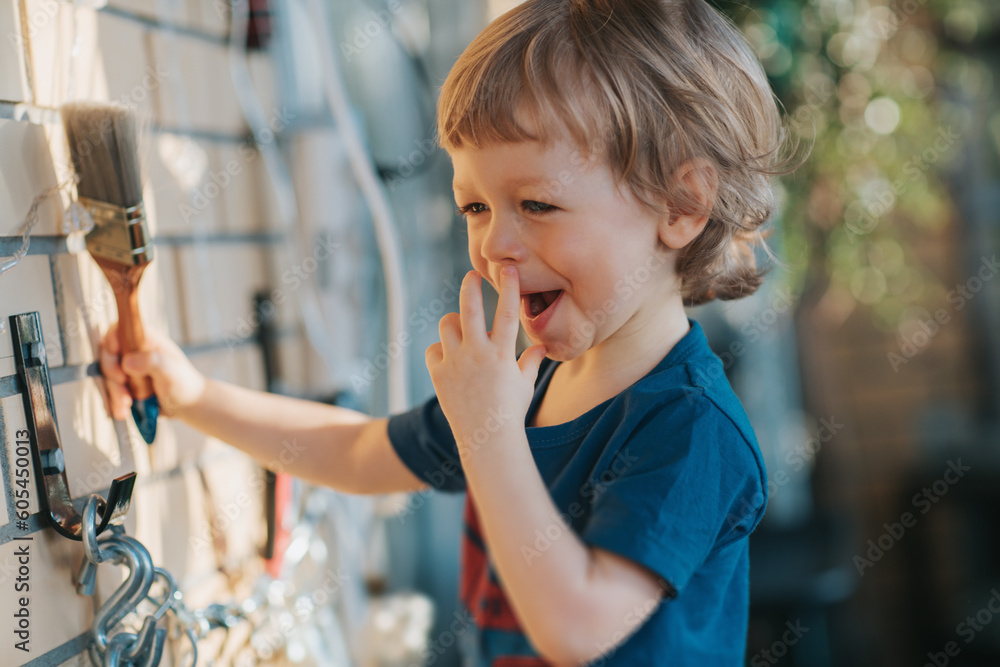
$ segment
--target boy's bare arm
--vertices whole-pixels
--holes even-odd
[[[147,332],[147,349],[120,358],[116,329],[113,325],[101,342],[100,364],[106,387],[109,413],[119,419],[127,419],[130,400],[126,386],[126,374],[151,377],[164,415],[177,418],[204,432],[241,449],[266,466],[277,468],[313,483],[352,493],[382,493],[420,489],[426,486],[408,470],[395,453],[387,436],[387,419],[374,419],[362,413],[344,408],[252,390],[204,377],[190,362],[177,345],[167,338],[153,332]]]
[[[235,446],[265,465],[288,473],[314,484],[326,486],[349,493],[368,494],[418,490],[426,486],[399,460],[388,439],[386,418],[375,418],[346,408],[252,390],[220,381],[208,379],[202,399],[178,412],[176,417],[197,429]]]

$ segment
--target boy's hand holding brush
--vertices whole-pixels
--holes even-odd
[[[64,106],[61,110],[70,156],[78,181],[77,186],[78,200],[94,218],[94,228],[86,235],[87,248],[108,279],[115,296],[120,325],[118,329],[121,351],[128,352],[144,349],[146,341],[145,329],[139,313],[138,288],[143,271],[153,258],[152,240],[147,229],[139,166],[134,115],[126,106],[102,103],[72,103]],[[127,380],[132,398],[132,413],[139,431],[147,443],[153,443],[160,408],[151,380],[146,377],[134,377]]]

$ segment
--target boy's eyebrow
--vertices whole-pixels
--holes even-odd
[[[516,187],[524,185],[543,184],[551,182],[554,179],[537,176],[532,176],[522,176],[508,180],[506,184],[511,187]],[[453,181],[452,186],[454,190],[463,190],[473,189],[472,187],[458,181]]]

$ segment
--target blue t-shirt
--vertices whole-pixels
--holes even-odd
[[[559,362],[543,359],[525,422],[527,437],[536,465],[557,507],[584,543],[602,548],[642,564],[671,585],[677,595],[665,599],[637,630],[635,616],[622,619],[623,634],[634,633],[613,651],[594,642],[604,655],[590,664],[606,666],[666,665],[733,666],[744,664],[748,607],[748,537],[763,515],[766,498],[766,472],[750,422],[726,378],[721,360],[710,350],[700,324],[689,318],[690,330],[650,372],[627,389],[569,422],[550,426],[528,427]],[[531,667],[549,664],[539,658],[521,629],[490,562],[471,493],[466,500],[460,596],[469,624],[459,635],[467,665],[477,667]],[[388,435],[396,453],[415,475],[442,491],[462,491],[466,486],[454,437],[435,396],[425,403],[388,419]],[[536,533],[536,543],[521,548],[526,560],[544,556],[547,540],[558,539],[551,526]]]

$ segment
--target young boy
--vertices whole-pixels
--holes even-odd
[[[306,449],[290,470],[307,481],[356,494],[426,489],[467,490],[461,599],[476,625],[461,637],[468,665],[739,665],[744,659],[748,603],[748,537],[765,511],[765,472],[752,428],[699,324],[686,316],[683,305],[750,295],[763,279],[754,264],[753,246],[774,209],[770,181],[781,140],[780,119],[765,76],[739,32],[703,0],[531,0],[495,20],[462,54],[443,86],[437,119],[441,143],[453,160],[455,198],[467,222],[472,266],[462,283],[459,311],[440,319],[440,340],[425,351],[436,395],[407,413],[377,420],[349,410],[256,392],[201,377],[172,342],[153,336],[150,350],[125,357],[125,372],[151,376],[164,411],[267,462],[281,441],[294,436]],[[123,418],[128,402],[114,329],[105,338],[101,360],[113,413]],[[480,289],[483,277],[500,293],[492,329],[487,333]],[[519,322],[534,344],[515,359]]]

